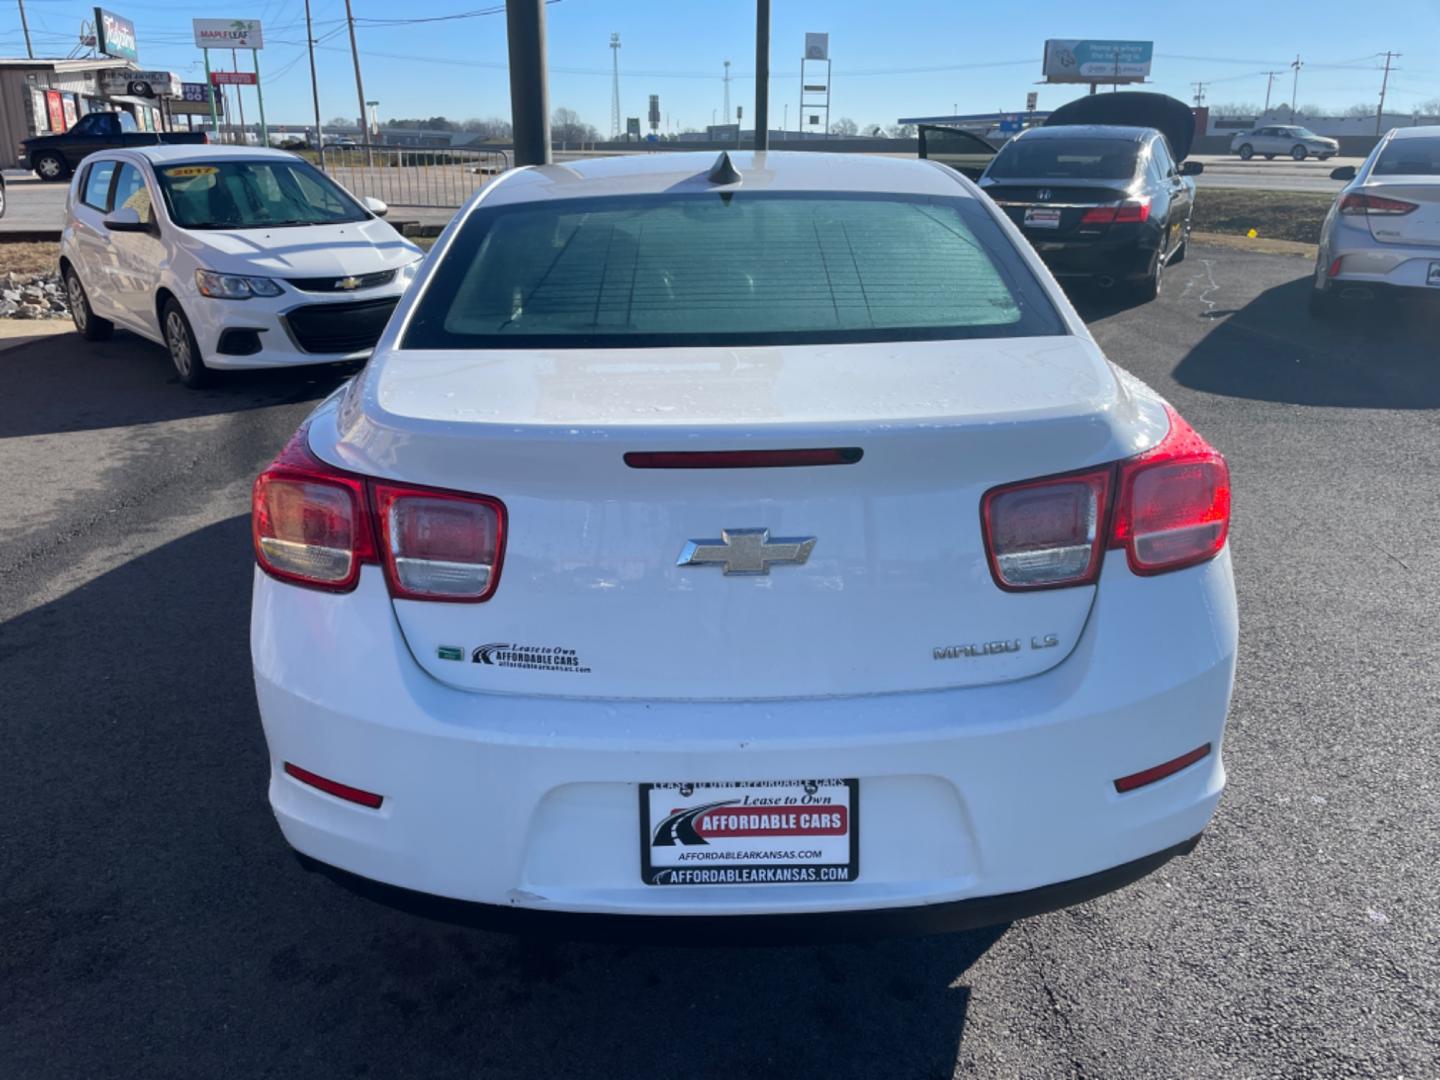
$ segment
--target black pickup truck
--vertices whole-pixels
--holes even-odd
[[[82,117],[70,130],[62,134],[39,136],[24,140],[20,145],[22,165],[27,165],[44,181],[61,181],[67,179],[86,156],[99,151],[159,144],[201,144],[209,141],[207,133],[160,133],[139,131],[130,113],[118,112],[95,112]]]

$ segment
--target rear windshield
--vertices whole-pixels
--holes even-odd
[[[292,227],[360,221],[371,216],[333,182],[298,157],[292,161],[275,159],[196,162],[174,165],[157,165],[155,169],[170,217],[179,227],[190,229],[234,229]]]
[[[1392,139],[1381,153],[1372,170],[1372,176],[1421,175],[1440,176],[1440,137],[1418,137],[1414,138]]]
[[[988,177],[1006,179],[1068,179],[1113,180],[1129,179],[1135,175],[1139,143],[1133,140],[1094,138],[1061,138],[1014,139],[1001,150],[987,170]]]
[[[472,214],[444,254],[406,330],[403,348],[582,347],[788,344],[1049,335],[1066,331],[1039,283],[989,213],[973,199],[795,193],[778,194],[701,192],[521,204]]]

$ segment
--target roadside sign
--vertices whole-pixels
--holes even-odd
[[[1153,52],[1153,41],[1071,40],[1046,40],[1042,73],[1048,83],[1117,83],[1142,82],[1149,77]]]
[[[102,54],[130,61],[138,61],[138,49],[134,26],[129,20],[96,6],[94,10],[97,50]]]
[[[1032,91],[1027,94],[1026,107],[1026,112],[1035,112],[1038,102],[1038,92]]]
[[[263,30],[259,20],[228,19],[193,19],[192,24],[196,48],[224,48],[257,50],[263,48]]]
[[[210,81],[212,85],[257,85],[257,76],[254,72],[232,71],[213,71],[210,75]]]
[[[1002,119],[998,125],[1000,133],[1009,134],[1014,134],[1019,132],[1022,128],[1022,124],[1019,116],[1007,116]]]

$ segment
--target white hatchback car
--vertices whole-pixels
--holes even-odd
[[[404,290],[416,274],[424,253],[380,219],[387,207],[376,199],[359,201],[296,155],[268,149],[214,146],[154,147],[100,152],[86,159],[71,182],[59,264],[76,327],[88,340],[106,339],[117,325],[166,346],[183,383],[202,386],[212,369],[258,368],[357,359],[367,357]]]
[[[1196,844],[1225,785],[1220,753],[1237,647],[1236,608],[1227,539],[1231,488],[1225,460],[1151,390],[1109,363],[1020,233],[970,181],[938,163],[804,152],[707,156],[679,153],[516,169],[473,199],[445,232],[362,373],[320,406],[254,486],[252,662],[271,764],[269,797],[285,836],[308,863],[373,896],[455,919],[623,916],[688,936],[709,915],[743,936],[779,921],[787,934],[825,914],[923,930],[998,922],[1089,898],[1133,880]]]

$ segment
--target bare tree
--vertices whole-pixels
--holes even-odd
[[[578,113],[566,107],[561,107],[554,110],[551,123],[552,139],[557,142],[565,144],[578,144],[597,141],[598,133],[594,127],[582,121]]]
[[[460,125],[462,131],[479,135],[486,139],[507,140],[513,137],[513,130],[510,122],[499,117],[469,118]]]
[[[858,124],[852,119],[847,117],[842,117],[831,123],[829,130],[831,135],[848,136],[854,136],[858,134],[859,130]]]
[[[1340,115],[1346,118],[1361,118],[1374,117],[1378,108],[1375,104],[1367,103],[1355,103],[1343,110]]]
[[[1440,115],[1440,97],[1417,103],[1414,107],[1414,111],[1420,115],[1429,116]]]
[[[887,132],[891,138],[913,138],[917,135],[916,125],[912,124],[897,124],[892,125]]]

